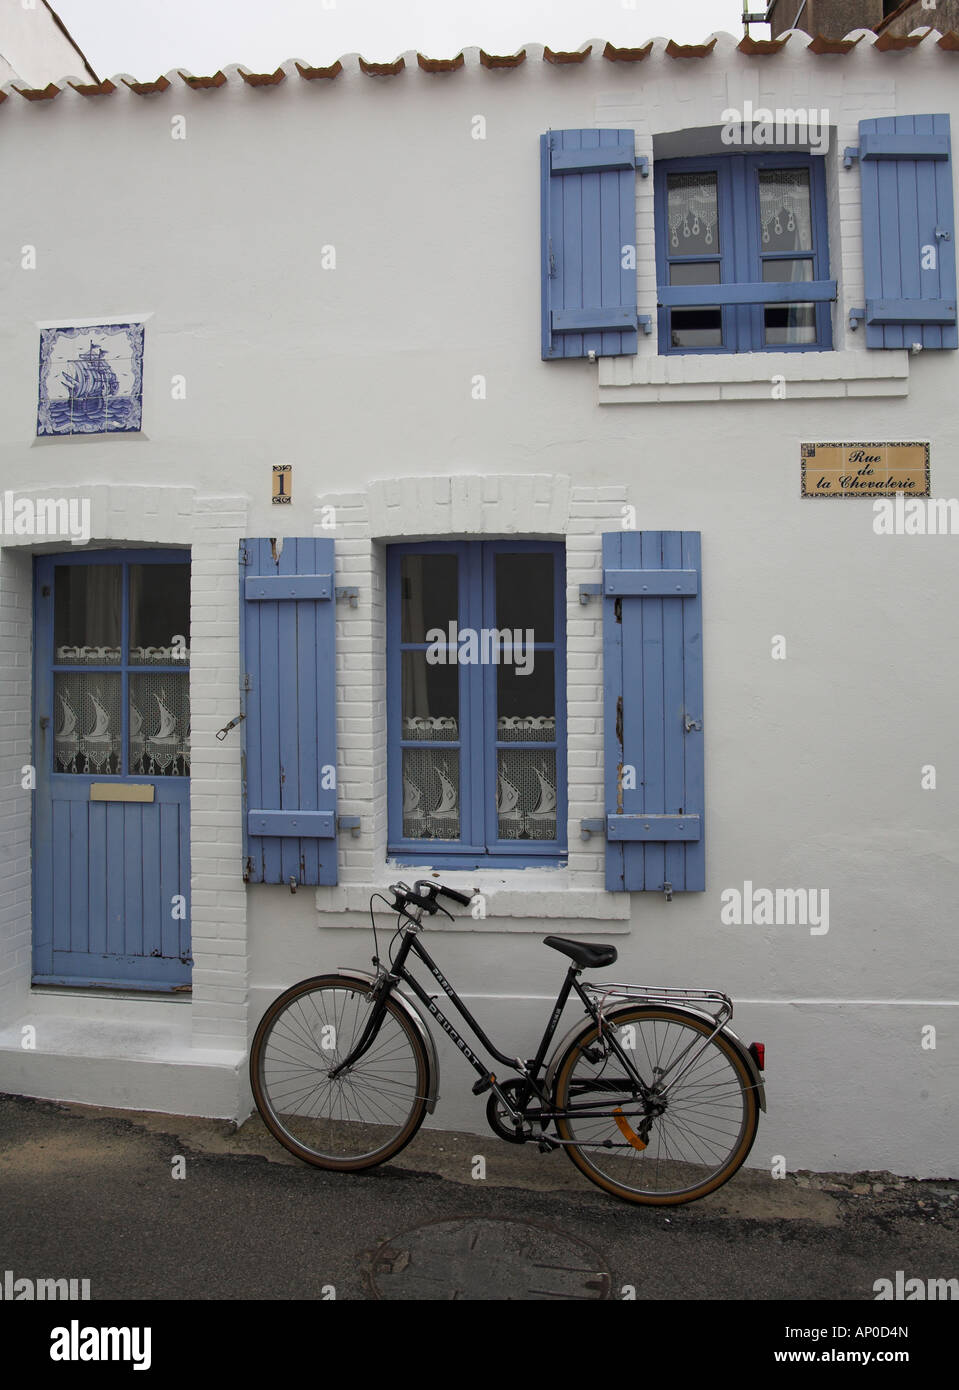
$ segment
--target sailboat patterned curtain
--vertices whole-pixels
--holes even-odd
[[[553,747],[539,752],[525,748],[498,750],[497,819],[500,839],[554,840],[556,836],[556,759]],[[404,786],[403,830],[404,838],[455,839],[460,835],[458,758],[435,747],[415,749],[404,748],[403,774]],[[497,720],[497,741],[554,743],[556,736],[555,716],[504,716]],[[459,737],[458,721],[450,716],[404,718],[404,739],[433,744],[456,741]]]

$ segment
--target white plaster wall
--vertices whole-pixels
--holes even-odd
[[[0,0],[0,83],[15,77],[38,89],[68,74],[78,74],[81,81],[90,82],[92,78],[77,50],[57,25],[42,0]]]
[[[0,253],[9,289],[0,312],[6,390],[0,400],[0,475],[3,485],[157,483],[242,500],[248,535],[334,535],[338,583],[360,587],[359,607],[338,606],[339,812],[361,816],[360,838],[342,837],[340,888],[315,894],[239,884],[237,741],[226,740],[215,784],[200,755],[194,765],[194,902],[209,946],[196,960],[204,1005],[196,1036],[252,1029],[269,995],[307,972],[369,960],[367,888],[413,872],[386,867],[383,552],[390,540],[446,534],[565,536],[569,563],[570,869],[553,874],[485,875],[492,916],[436,935],[440,961],[482,1015],[527,1053],[563,966],[537,939],[547,931],[608,935],[621,952],[615,978],[722,987],[737,1000],[736,1027],[767,1042],[769,1106],[753,1162],[956,1175],[955,1088],[948,1075],[957,1005],[950,984],[952,906],[959,890],[954,718],[957,625],[953,597],[956,537],[875,537],[869,503],[831,504],[799,499],[799,446],[804,440],[931,440],[933,495],[959,497],[956,353],[869,353],[845,327],[847,307],[863,302],[857,173],[840,169],[860,116],[950,109],[957,125],[956,58],[927,42],[909,54],[875,54],[866,39],[848,59],[807,57],[800,35],[777,58],[745,59],[723,38],[710,59],[610,64],[595,55],[580,67],[552,68],[531,44],[524,68],[486,72],[471,53],[462,72],[432,77],[408,62],[397,78],[362,77],[351,59],[335,82],[300,80],[253,90],[230,68],[225,87],[191,92],[174,73],[165,94],[3,103],[2,169],[10,230]],[[690,358],[662,363],[646,339],[635,361],[542,363],[539,354],[539,134],[549,127],[634,124],[640,138],[708,124],[743,100],[826,107],[838,114],[829,167],[832,273],[841,283],[833,354],[738,358],[707,368]],[[599,581],[599,534],[618,527],[623,503],[636,506],[638,526],[703,532],[707,892],[674,897],[604,893],[601,844],[579,840],[578,819],[602,814],[600,610],[578,605],[578,583]],[[146,311],[144,433],[136,438],[35,440],[37,322],[132,313]],[[212,666],[203,714],[212,730],[234,716],[236,615],[226,547],[211,537],[209,558],[194,571]],[[830,890],[830,931],[720,924],[720,894],[742,884]],[[447,1087],[434,1123],[482,1129],[482,1104]],[[121,177],[106,211],[78,156],[92,142]],[[651,207],[639,183],[640,312],[650,312]],[[293,505],[270,506],[271,464],[293,463]],[[20,270],[15,247],[37,246],[37,270]],[[921,791],[920,768],[935,763],[939,789]],[[773,635],[787,637],[787,661],[770,660]],[[786,374],[787,398],[772,400],[769,377]],[[938,1050],[922,1050],[920,1029],[937,1026]],[[470,1078],[443,1046],[447,1076]],[[322,247],[335,246],[336,270],[320,269]],[[227,532],[238,533],[240,502],[229,503]],[[337,506],[335,530],[321,530],[325,504]],[[186,377],[186,400],[171,397],[172,376]],[[476,114],[486,118],[486,140],[470,138]],[[471,396],[474,375],[486,376],[486,400]],[[181,115],[187,139],[170,138]]]

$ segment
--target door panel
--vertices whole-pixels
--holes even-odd
[[[97,555],[44,557],[36,562],[35,725],[37,780],[34,823],[34,968],[36,981],[175,990],[190,985],[189,751],[188,632],[184,633],[184,598],[188,615],[189,557],[181,552],[102,552]],[[117,609],[117,586],[107,582],[107,566],[116,570],[122,602]],[[164,604],[170,609],[169,634],[160,641]],[[147,795],[147,800],[110,799],[122,795]]]

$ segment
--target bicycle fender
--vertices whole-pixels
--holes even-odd
[[[412,1001],[398,989],[394,989],[391,996],[406,1015],[415,1028],[425,1048],[428,1060],[427,1112],[434,1113],[439,1097],[440,1069],[438,1055],[433,1037],[422,1016]],[[372,973],[350,967],[338,967],[336,972],[339,976],[368,984],[375,984],[376,976]]]
[[[727,1026],[719,1031],[726,1038],[742,1059],[751,1077],[761,1111],[767,1111],[763,1078],[753,1058],[739,1037]],[[592,1026],[592,1020],[580,1020],[562,1039],[551,1057],[544,1080],[547,1093],[551,1094],[556,1073],[569,1050],[581,1034]],[[684,1014],[714,1026],[716,1020],[707,1012],[684,1006],[670,1005],[671,1012]],[[606,1021],[615,1023],[619,1013],[633,1010],[636,1006],[630,1005],[605,1014]]]

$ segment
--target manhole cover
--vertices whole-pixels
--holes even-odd
[[[604,1300],[610,1298],[611,1276],[598,1252],[577,1238],[551,1228],[519,1220],[462,1218],[428,1223],[396,1235],[375,1250],[370,1270],[374,1297],[384,1301],[449,1300]]]

